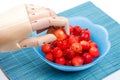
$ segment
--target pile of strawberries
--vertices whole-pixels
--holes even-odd
[[[61,65],[74,66],[80,66],[84,64],[88,64],[92,62],[93,62],[94,58],[97,58],[100,54],[99,49],[98,51],[98,47],[96,43],[92,41],[90,37],[91,35],[90,31],[87,29],[83,29],[79,26],[74,26],[73,28],[70,24],[70,35],[67,35],[63,29],[62,28],[58,28],[54,33],[57,38],[57,40],[48,44],[46,44],[42,45],[42,50],[45,54],[46,59],[50,61],[54,62]]]

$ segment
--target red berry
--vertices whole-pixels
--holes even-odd
[[[77,42],[79,42],[79,36],[75,36],[76,43]]]
[[[91,40],[87,41],[90,43],[93,41]]]
[[[72,65],[75,66],[79,66],[83,65],[84,59],[83,61],[82,57],[78,56],[75,56],[72,60]]]
[[[84,40],[89,41],[90,39],[90,31],[87,29],[86,29],[82,31],[81,39]]]
[[[77,42],[77,41],[74,35],[70,35],[68,39],[68,44],[71,45],[76,42]]]
[[[69,45],[68,44],[67,40],[61,40],[63,41],[58,41],[57,46],[63,50],[68,48]]]
[[[93,62],[93,57],[88,53],[90,52],[84,52],[83,57],[85,65],[86,64]]]
[[[51,51],[51,45],[49,44],[44,44],[42,47],[42,51],[45,53],[47,53]]]
[[[70,27],[70,34],[73,34],[73,28],[71,24]]]
[[[56,40],[51,43],[53,47],[57,47],[58,40]]]
[[[82,47],[80,43],[73,43],[70,48],[72,48],[70,49],[77,53],[82,53]]]
[[[56,30],[55,29],[54,33],[58,40],[62,40],[66,38],[66,35],[64,31],[62,31],[64,30],[60,28]]]
[[[56,58],[55,62],[58,64],[63,65],[65,64],[65,58],[63,57],[59,57],[61,58]]]
[[[62,57],[63,53],[61,49],[58,47],[57,47],[53,49],[53,53],[54,57],[58,58],[61,57]]]
[[[65,59],[71,59],[75,56],[75,52],[74,51],[70,49],[66,49],[64,52],[64,55]]]
[[[70,60],[66,60],[65,63],[67,66],[71,66],[72,65],[72,61]]]
[[[99,56],[100,54],[100,53],[98,49],[99,48],[93,47],[92,46],[89,50],[90,55],[95,58]]]
[[[62,42],[62,40],[58,40],[57,43],[57,47],[59,47],[60,49]]]
[[[82,30],[80,26],[75,26],[73,29],[75,37],[76,36],[77,36],[81,34]]]
[[[89,42],[87,41],[81,41],[80,43],[83,49],[84,50],[88,50],[89,48]]]
[[[46,59],[50,61],[54,61],[54,57],[52,53],[51,54],[50,52],[46,54]]]
[[[89,45],[90,43],[90,47],[94,47],[98,48],[97,44],[94,42],[90,42]]]

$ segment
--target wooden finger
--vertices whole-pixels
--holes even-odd
[[[62,27],[63,27],[66,33],[69,35],[70,31],[69,33],[69,23],[67,19],[68,18],[60,17],[56,17],[52,19],[50,19],[50,26],[59,27],[57,26]]]
[[[69,34],[69,24],[67,19],[66,18],[58,17],[48,17],[50,18],[46,18],[40,19],[34,22],[32,22],[32,27],[33,31],[41,30],[47,28],[51,26],[57,26],[55,27],[61,26],[59,27],[64,27],[66,33]]]
[[[33,38],[29,38],[23,39],[23,40],[19,42],[19,44],[21,48],[30,47],[40,46],[44,44],[49,43],[57,39],[55,36],[56,35],[50,34],[49,34],[42,36]]]
[[[48,8],[47,8],[36,6],[31,5],[33,6],[28,5],[30,6],[27,5],[27,10],[30,20],[30,21],[34,21],[40,19],[41,18],[48,17],[52,16],[50,17],[56,16],[56,13]]]

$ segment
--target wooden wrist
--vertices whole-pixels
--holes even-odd
[[[26,6],[24,5],[20,5],[22,6],[18,6],[2,14],[0,14],[0,19],[1,17],[0,22],[0,51],[11,51],[15,49],[16,50],[20,48],[16,45],[17,43],[18,42],[22,39],[26,37],[28,34],[32,32],[32,29],[31,24],[29,20],[28,13],[27,15]]]

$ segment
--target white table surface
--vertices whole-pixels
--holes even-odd
[[[0,0],[0,13],[1,13],[17,5],[21,4],[25,4],[27,3],[36,5],[40,6],[44,6],[45,7],[50,8],[56,12],[57,13],[58,13],[71,8],[86,2],[89,1],[93,2],[93,3],[101,9],[110,16],[116,21],[119,23],[120,23],[120,9],[119,11],[120,5],[120,1],[118,0]],[[120,69],[119,72],[118,71],[115,75],[111,75],[113,78],[117,76],[117,78],[119,74],[120,76]],[[5,76],[1,74],[1,70],[0,73],[1,80],[3,76],[4,77]],[[113,80],[110,76],[109,79],[104,79],[107,80]],[[119,79],[115,78],[115,80],[120,80],[120,77]]]

